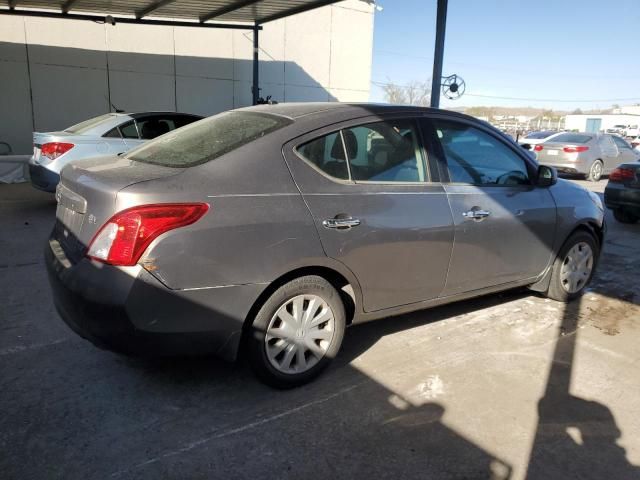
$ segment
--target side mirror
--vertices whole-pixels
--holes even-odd
[[[540,187],[548,187],[553,185],[557,183],[558,178],[556,169],[552,167],[544,165],[540,165],[538,169],[538,174],[537,178],[536,185]]]
[[[527,143],[526,143],[519,145],[524,149],[530,151],[532,150],[532,148],[531,144]]]

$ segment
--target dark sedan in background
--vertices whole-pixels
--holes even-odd
[[[231,360],[242,350],[261,379],[277,387],[291,387],[311,380],[337,355],[346,325],[421,309],[525,285],[556,300],[569,301],[582,293],[595,271],[603,239],[603,206],[598,196],[557,176],[553,168],[538,165],[520,146],[491,126],[463,114],[415,107],[312,103],[259,106],[223,113],[159,137],[122,156],[71,164],[64,169],[58,191],[57,223],[45,251],[55,304],[63,319],[80,335],[103,347],[125,352],[166,353],[214,353]]]
[[[610,174],[608,183],[605,190],[604,197],[606,207],[612,210],[615,218],[622,223],[636,223],[640,218],[640,162],[621,164]]]

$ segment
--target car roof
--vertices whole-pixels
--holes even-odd
[[[370,103],[351,103],[329,102],[318,102],[300,103],[293,102],[289,103],[282,103],[270,105],[260,105],[238,109],[240,111],[249,111],[274,114],[284,116],[293,119],[316,114],[326,113],[340,111],[346,113],[361,113],[365,112],[374,115],[395,112],[402,112],[407,113],[414,112],[418,113],[423,112],[437,112],[443,110],[425,107],[401,105]],[[451,113],[455,114],[456,112],[447,111],[447,113]]]

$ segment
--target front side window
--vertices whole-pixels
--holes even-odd
[[[136,161],[165,166],[183,168],[193,166],[207,162],[219,157],[233,150],[260,138],[291,123],[289,118],[269,114],[232,111],[216,115],[176,130],[168,134],[146,143],[128,153],[126,158]]]
[[[304,159],[329,176],[342,180],[377,182],[422,182],[426,181],[425,163],[418,139],[418,133],[413,121],[405,120],[390,120],[346,128],[313,140],[300,146],[296,150]]]
[[[465,124],[451,121],[434,121],[435,129],[444,154],[451,183],[461,183],[477,185],[500,186],[526,185],[530,183],[525,160],[518,155],[500,140],[487,133],[476,128]]]

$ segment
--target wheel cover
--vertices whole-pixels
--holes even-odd
[[[571,294],[579,291],[584,288],[590,277],[593,268],[594,260],[593,250],[589,244],[585,242],[579,242],[570,249],[563,261],[560,273],[561,284],[564,290]]]
[[[596,162],[592,165],[591,170],[591,177],[594,179],[598,179],[601,177],[603,168],[600,162]]]
[[[270,364],[280,372],[287,374],[298,374],[310,370],[323,358],[331,345],[334,337],[335,327],[335,318],[332,310],[326,302],[321,297],[311,294],[306,294],[293,297],[284,302],[278,309],[270,321],[265,337],[265,348]]]

